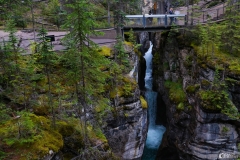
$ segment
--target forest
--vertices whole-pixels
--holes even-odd
[[[121,97],[134,97],[134,92],[138,85],[135,79],[127,76],[132,66],[129,59],[130,54],[125,51],[126,45],[141,59],[141,54],[136,39],[136,35],[131,31],[127,33],[127,39],[123,40],[121,33],[121,28],[124,24],[124,14],[140,14],[142,1],[138,0],[67,0],[47,0],[43,1],[27,0],[0,0],[0,29],[9,33],[8,41],[1,39],[0,48],[0,159],[7,160],[41,159],[52,154],[61,152],[64,159],[81,160],[95,159],[100,160],[121,159],[112,152],[107,139],[103,131],[109,113],[115,116],[120,112],[116,108],[121,102]],[[183,40],[183,45],[191,46],[196,52],[199,58],[197,63],[205,67],[206,61],[220,71],[229,72],[236,75],[240,75],[240,27],[239,2],[233,5],[228,5],[224,20],[218,23],[199,24],[192,27],[179,28],[175,26],[169,31],[165,31],[169,40],[176,38]],[[238,109],[230,102],[225,88],[226,84],[217,77],[212,85],[211,90],[199,92],[199,96],[202,101],[202,105],[207,109],[219,109],[223,113],[234,119],[239,119]],[[90,36],[104,34],[95,30],[99,28],[107,28],[113,25],[117,32],[116,43],[113,48],[102,47],[91,41]],[[49,30],[69,31],[61,42],[68,49],[61,51],[53,51],[50,40],[47,36]],[[19,47],[22,41],[16,35],[17,30],[29,30],[33,32],[35,37],[30,46],[31,54],[24,54],[27,52]],[[140,96],[142,108],[147,108],[146,101]],[[185,5],[183,1],[173,1],[172,4]],[[188,91],[194,90],[199,86],[193,86]],[[200,8],[191,8],[194,17],[194,11]],[[228,79],[229,83],[235,80]],[[191,61],[190,55],[187,60]],[[108,15],[112,15],[110,20]],[[169,84],[169,88],[174,85]]]

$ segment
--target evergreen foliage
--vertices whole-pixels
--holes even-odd
[[[103,105],[106,110],[108,107],[108,100],[104,97],[105,89],[105,82],[109,75],[101,69],[104,68],[108,68],[105,66],[109,65],[109,60],[103,55],[98,52],[98,47],[90,40],[89,35],[96,34],[98,33],[91,29],[96,27],[96,23],[94,23],[94,15],[92,11],[92,7],[88,5],[91,3],[87,1],[78,0],[73,3],[67,5],[72,12],[68,14],[66,22],[64,26],[66,29],[70,29],[71,32],[65,36],[65,43],[69,49],[61,58],[61,62],[66,72],[65,76],[71,80],[67,83],[71,86],[74,86],[75,90],[75,101],[77,117],[84,117],[83,123],[81,123],[83,132],[84,145],[79,156],[82,159],[87,158],[89,155],[83,153],[87,153],[93,156],[98,152],[97,147],[92,153],[88,152],[91,148],[89,131],[88,128],[88,123],[87,112],[97,105],[99,110]]]
[[[169,91],[170,99],[176,104],[177,104],[181,103],[186,102],[187,98],[186,100],[186,95],[183,90],[182,87],[181,83],[178,82],[166,81],[164,84],[165,87],[169,89]]]
[[[224,22],[222,33],[221,42],[222,45],[221,45],[223,49],[231,53],[231,54],[235,53],[239,53],[240,51],[240,14],[239,4],[240,2],[238,0],[236,3],[232,4],[230,3],[233,1],[229,0],[229,4],[226,11],[225,18],[226,19]]]
[[[62,137],[60,134],[55,131],[51,129],[49,120],[43,117],[39,116],[23,111],[16,114],[19,116],[14,119],[12,119],[1,125],[0,136],[0,137],[7,145],[15,147],[24,148],[26,149],[21,149],[21,152],[17,151],[17,154],[24,156],[23,157],[27,155],[30,149],[31,156],[28,158],[33,159],[37,159],[47,154],[48,154],[49,150],[50,149],[56,152],[63,146],[63,142]]]
[[[214,81],[211,84],[211,89],[209,90],[200,90],[198,93],[199,96],[202,101],[201,100],[201,105],[206,109],[218,111],[218,110],[230,117],[230,118],[235,119],[239,119],[239,115],[238,111],[236,107],[232,102],[229,97],[229,96],[225,82],[220,80],[220,78],[218,70],[216,70],[215,73]]]
[[[96,21],[96,5],[91,5],[93,1],[68,1],[67,9],[68,13],[66,17],[60,16],[64,8],[60,8],[58,0],[54,0],[44,9],[44,3],[37,2],[30,0],[26,0],[22,3],[11,4],[10,1],[0,1],[0,5],[10,7],[9,12],[4,7],[4,12],[10,15],[0,17],[4,20],[8,20],[5,31],[9,32],[9,42],[4,41],[0,47],[0,111],[0,158],[13,159],[39,159],[48,154],[50,150],[57,152],[63,147],[63,143],[68,146],[72,146],[79,155],[75,159],[87,159],[94,157],[105,159],[117,159],[110,151],[107,141],[100,127],[103,123],[102,116],[105,116],[111,105],[110,101],[112,97],[121,96],[125,97],[132,96],[137,86],[135,81],[125,77],[129,70],[128,54],[125,53],[124,46],[125,44],[120,37],[114,51],[106,47],[100,48],[93,43],[89,37],[92,35],[99,35],[92,29],[100,27]],[[39,15],[45,13],[40,17],[49,21],[50,15],[50,21],[54,21],[60,27],[58,23],[63,18],[66,22],[63,29],[71,31],[66,37],[64,43],[67,47],[67,51],[63,54],[58,54],[53,51],[46,30],[42,26],[38,31],[37,40],[34,33],[34,42],[31,46],[32,51],[32,55],[20,55],[25,52],[19,48],[21,40],[15,36],[16,30],[15,26],[19,26],[17,19],[19,19],[30,12],[32,16],[24,18],[31,18],[32,27],[34,31],[36,27],[35,22]],[[117,76],[117,85],[112,85],[112,76]],[[93,116],[90,122],[87,112],[91,112]],[[116,61],[111,61],[107,58],[112,58],[115,54]],[[133,49],[137,49],[137,44],[134,43]],[[129,7],[126,0],[125,6]],[[113,6],[117,6],[114,0]],[[20,18],[16,17],[17,14]]]

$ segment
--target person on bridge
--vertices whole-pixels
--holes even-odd
[[[169,25],[173,25],[172,24],[174,20],[174,17],[170,17],[170,21]],[[173,15],[171,14],[174,14],[173,8],[170,8],[169,13],[169,14]]]
[[[152,17],[151,17],[147,18],[149,19],[149,23],[151,26],[153,19]],[[152,15],[152,10],[150,8],[149,13],[149,15]]]

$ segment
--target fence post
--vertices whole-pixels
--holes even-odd
[[[226,6],[223,6],[223,16],[224,14],[224,7]]]
[[[165,27],[167,27],[167,15],[165,13]]]
[[[191,13],[191,25],[193,25],[193,10]]]
[[[204,23],[204,10],[203,13],[203,22],[201,23]]]
[[[146,25],[146,19],[144,13],[143,15],[143,26],[145,29]]]
[[[187,15],[185,15],[185,19],[184,17],[185,23],[183,24],[187,25]]]

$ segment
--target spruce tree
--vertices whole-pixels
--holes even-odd
[[[52,47],[50,43],[50,39],[47,36],[47,31],[42,27],[40,30],[38,35],[37,36],[39,37],[40,41],[37,45],[37,50],[38,58],[37,63],[41,65],[43,69],[43,73],[44,73],[47,79],[48,91],[48,104],[50,108],[51,106],[52,120],[52,125],[54,129],[55,127],[55,112],[53,102],[52,91],[52,87],[53,85],[51,81],[53,69],[57,59],[55,52],[52,51]]]
[[[98,34],[92,29],[96,27],[95,19],[92,8],[89,1],[76,0],[71,3],[67,4],[67,6],[69,11],[64,28],[71,30],[65,37],[65,43],[68,48],[67,52],[62,56],[62,62],[67,70],[66,75],[70,79],[70,83],[75,87],[76,102],[78,117],[84,119],[84,137],[85,147],[87,148],[89,145],[87,130],[87,112],[92,106],[96,106],[97,104],[101,104],[104,99],[103,97],[105,81],[107,77],[106,73],[102,71],[102,68],[108,65],[109,61],[104,57],[97,52],[96,48],[97,46],[90,40],[89,35]]]
[[[226,11],[225,16],[224,26],[221,38],[222,43],[222,47],[224,50],[233,54],[234,53],[238,53],[240,50],[240,13],[239,4],[240,2],[238,1],[232,5],[231,0],[229,0],[228,4],[229,4]]]

